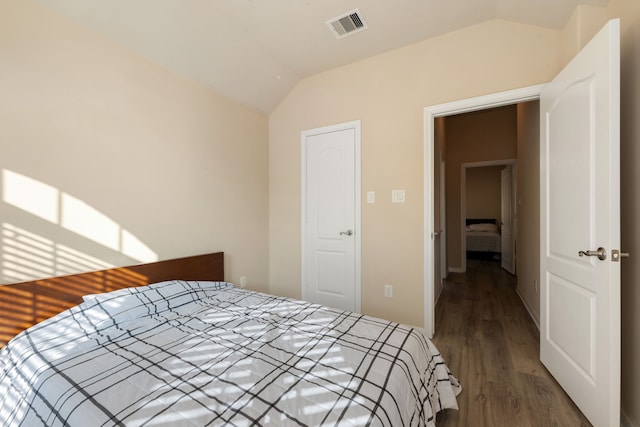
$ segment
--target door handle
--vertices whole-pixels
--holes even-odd
[[[600,247],[595,251],[591,250],[583,251],[579,251],[578,254],[580,257],[585,256],[597,256],[599,260],[606,260],[607,256],[606,250],[604,248]]]
[[[342,235],[349,236],[353,235],[353,231],[351,230],[346,230],[348,231],[343,231],[338,234]]]

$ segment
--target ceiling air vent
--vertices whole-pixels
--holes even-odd
[[[360,10],[356,9],[340,16],[327,21],[326,23],[337,38],[342,38],[360,31],[367,29],[367,26],[363,19]]]

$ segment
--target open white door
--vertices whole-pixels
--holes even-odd
[[[620,422],[620,265],[613,251],[620,250],[619,205],[619,20],[613,20],[607,24],[561,73],[543,90],[540,100],[541,120],[541,319],[540,346],[541,360],[594,426],[618,426]]]
[[[513,167],[510,165],[501,170],[501,267],[510,273],[515,274],[514,215],[513,190]]]

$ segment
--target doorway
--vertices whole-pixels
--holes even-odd
[[[500,107],[508,105],[538,100],[541,92],[545,85],[537,85],[505,92],[438,105],[425,108],[424,114],[425,132],[424,163],[424,228],[425,232],[424,263],[424,293],[425,303],[424,323],[426,332],[432,337],[435,331],[435,302],[434,281],[432,275],[434,271],[434,244],[433,233],[439,231],[434,228],[434,184],[433,180],[434,168],[435,122],[437,118]]]
[[[516,231],[516,217],[517,159],[463,163],[461,169],[461,191],[460,206],[461,228],[466,231],[461,232],[461,271],[465,272],[470,251],[479,256],[500,261],[501,267],[510,273],[515,275],[516,265],[515,253]],[[485,222],[484,218],[489,225],[495,225],[495,230],[480,228],[481,232],[473,231],[471,237],[468,231],[471,223],[476,224]],[[474,247],[469,247],[470,242]]]
[[[590,420],[598,425],[617,425],[620,420],[620,272],[619,254],[620,240],[619,217],[620,195],[619,191],[620,91],[620,19],[615,19],[608,22],[563,69],[551,82],[531,97],[539,100],[540,240],[539,246],[540,278],[540,359]],[[474,108],[490,103],[486,99],[481,103],[476,100],[425,109],[425,179],[432,181],[433,159],[429,158],[433,142],[433,121],[436,116],[455,110]],[[425,213],[433,210],[432,189],[429,182],[425,182]],[[426,270],[425,278],[426,299],[434,287],[430,270]],[[433,244],[425,238],[425,256],[432,257]],[[434,331],[433,312],[425,323],[431,335]],[[431,213],[425,216],[425,230],[432,230]],[[606,248],[614,255],[608,263]],[[597,257],[597,261],[580,259],[580,257]],[[516,102],[512,92],[509,101]],[[431,305],[425,311],[432,311],[435,306]]]

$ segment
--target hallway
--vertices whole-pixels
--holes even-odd
[[[445,282],[444,289],[436,308],[436,332],[433,340],[453,373],[462,383],[464,389],[458,397],[459,411],[449,410],[438,415],[438,426],[585,426],[591,425],[551,376],[539,360],[539,332],[516,292],[516,278],[500,268],[499,263],[493,261],[469,260],[466,274],[451,273]]]

